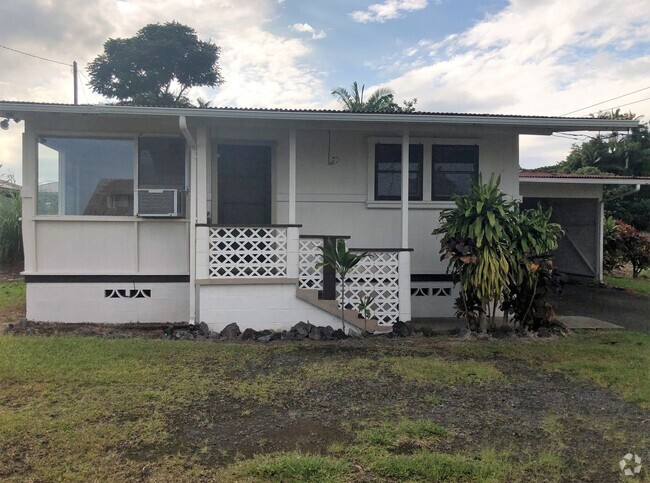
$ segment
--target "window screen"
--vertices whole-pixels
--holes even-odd
[[[397,200],[401,199],[401,156],[402,148],[401,144],[376,144],[375,149],[375,200]],[[420,144],[411,144],[409,147],[409,200],[422,200],[423,188],[423,146]]]
[[[432,145],[432,200],[450,200],[453,194],[468,194],[473,183],[477,181],[478,173],[479,150],[477,145]]]
[[[141,137],[138,143],[138,183],[140,189],[155,189],[166,188],[184,190],[186,185],[185,178],[185,141],[180,138],[150,137]]]

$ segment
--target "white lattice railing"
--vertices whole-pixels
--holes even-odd
[[[323,238],[301,238],[299,248],[299,288],[323,290],[323,270],[320,268],[316,268],[317,263],[321,262],[322,258],[322,253],[320,249],[324,243]]]
[[[351,306],[356,309],[362,298],[369,296],[374,297],[374,302],[369,306],[380,325],[391,325],[399,320],[399,251],[372,251],[369,256],[365,258],[348,274],[345,285],[346,305]],[[337,276],[337,297],[340,304],[341,290],[341,281]]]
[[[278,277],[287,277],[287,227],[210,227],[208,238],[208,272],[209,278]]]

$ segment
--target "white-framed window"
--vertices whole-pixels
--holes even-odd
[[[474,139],[442,139],[417,137],[410,140],[409,153],[409,197],[413,208],[422,208],[440,206],[446,207],[451,201],[451,195],[467,193],[471,184],[478,178],[480,144]],[[392,137],[370,137],[368,141],[368,207],[390,207],[397,204],[401,197],[401,139]]]
[[[401,144],[387,144],[377,143],[375,146],[375,200],[399,200],[401,197],[401,160],[402,148]],[[409,200],[420,201],[423,199],[423,148],[422,144],[411,144],[409,147]]]
[[[38,178],[37,215],[80,216],[135,216],[135,194],[138,189],[170,189],[186,192],[186,154],[185,139],[178,137],[148,136],[138,137],[116,137],[52,135],[43,135],[38,137],[37,164]]]

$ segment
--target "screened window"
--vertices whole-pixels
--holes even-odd
[[[73,138],[68,137],[44,136],[39,138],[38,151],[38,214],[47,215],[59,215],[132,216],[134,211],[134,176],[135,140],[129,139]]]
[[[141,137],[138,143],[138,183],[140,189],[158,189],[163,188],[184,190],[186,185],[185,176],[185,142],[182,138],[148,137]]]
[[[453,194],[468,194],[473,183],[477,180],[478,174],[479,150],[477,145],[432,145],[432,200],[449,200]]]
[[[375,147],[375,200],[397,200],[401,199],[401,156],[402,148],[401,144],[381,144],[377,143]],[[409,200],[423,200],[423,146],[420,144],[411,144],[409,147]]]

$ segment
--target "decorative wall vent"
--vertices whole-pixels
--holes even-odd
[[[323,246],[323,239],[300,239],[299,264],[299,287],[307,289],[323,289],[323,280],[322,269],[317,269],[316,264],[322,261],[322,252],[319,248]]]
[[[451,287],[443,288],[445,287],[419,287],[411,289],[411,295],[416,297],[425,296],[451,296]]]
[[[105,289],[104,294],[105,298],[113,298],[122,299],[126,298],[133,299],[151,298],[151,289]]]

